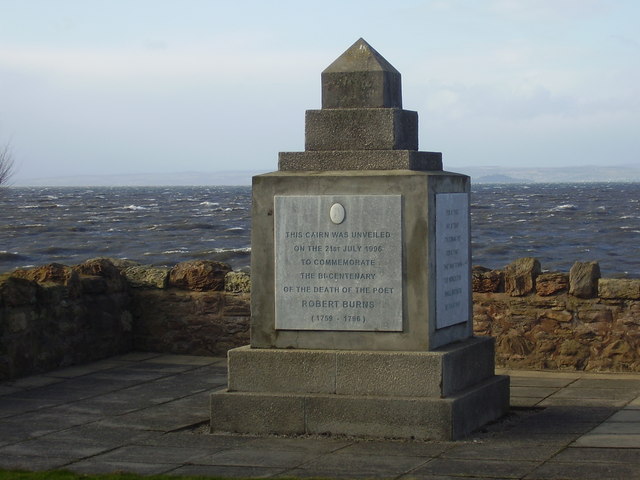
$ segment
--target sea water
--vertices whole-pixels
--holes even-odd
[[[125,258],[146,264],[171,266],[184,260],[205,259],[226,262],[236,269],[249,269],[251,248],[250,187],[53,187],[7,188],[0,191],[0,272],[54,262],[72,265],[94,257]],[[579,184],[473,185],[471,198],[472,244],[473,264],[499,269],[519,257],[531,256],[539,259],[545,271],[567,271],[575,261],[599,261],[603,276],[640,278],[640,183],[585,183]]]

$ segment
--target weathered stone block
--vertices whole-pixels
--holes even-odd
[[[285,171],[374,170],[382,170],[442,171],[442,154],[438,152],[425,152],[409,150],[353,150],[349,151],[321,151],[279,152],[279,171]]]
[[[239,432],[257,434],[305,434],[305,398],[301,396],[281,394],[277,395],[265,393],[235,392],[228,392],[224,391],[213,393],[210,398],[211,418],[211,432]]]
[[[581,298],[592,298],[597,295],[598,281],[601,275],[599,265],[597,262],[575,262],[571,268],[569,274],[569,283],[570,281],[569,293],[574,296]]]
[[[306,111],[305,136],[305,150],[312,151],[396,150],[418,150],[418,117],[417,112],[398,109],[381,108],[377,109],[368,109],[346,109],[310,110]]]
[[[34,281],[41,284],[44,283],[54,283],[70,286],[78,283],[78,274],[70,267],[57,263],[53,263],[42,266],[29,269],[18,269],[11,273],[11,277],[21,278]]]
[[[535,292],[535,283],[536,279],[541,272],[540,262],[536,259],[531,257],[524,257],[516,260],[507,266],[504,271],[505,281],[505,292],[512,296],[524,296]]]
[[[194,291],[208,291],[206,290],[220,291],[224,290],[224,281],[226,274],[230,272],[231,268],[227,265],[219,262],[200,260],[193,260],[180,263],[173,267],[169,273],[169,286]]]
[[[640,299],[640,279],[604,279],[600,278],[598,282],[598,296],[602,298],[611,299],[625,299],[636,300]]]
[[[538,295],[543,296],[550,296],[567,290],[569,286],[569,276],[564,273],[542,273],[537,277],[535,289]]]
[[[153,288],[162,289],[167,288],[170,268],[161,267],[153,267],[142,265],[136,265],[123,268],[121,271],[126,278],[130,286],[137,288]]]
[[[504,272],[497,270],[492,270],[484,267],[474,266],[472,272],[472,284],[473,292],[480,293],[496,293],[504,290]]]
[[[447,397],[492,376],[494,372],[494,356],[493,339],[486,337],[479,337],[428,352],[337,352],[336,393],[342,395],[405,396],[423,397],[421,396]]]
[[[295,393],[335,393],[336,385],[336,361],[335,352],[310,350],[254,349],[247,346],[229,350],[228,355],[228,391]]]
[[[339,108],[402,108],[401,81],[401,75],[395,68],[364,40],[360,38],[321,73],[322,85],[322,108],[326,109]]]
[[[224,288],[225,292],[234,293],[250,293],[251,289],[251,279],[250,275],[244,272],[236,271],[231,271],[225,275]]]
[[[584,305],[578,305],[575,310],[576,310],[578,319],[584,323],[605,322],[611,323],[613,320],[613,313],[610,306],[588,303]]]
[[[317,395],[308,397],[307,402],[306,429],[307,433],[315,434],[354,435],[358,436],[433,439],[451,439],[451,425],[453,413],[453,401],[429,397],[415,398],[356,396]]]
[[[126,291],[128,287],[127,281],[118,268],[112,263],[110,259],[104,258],[93,258],[73,267],[73,269],[81,275],[100,277],[106,282],[107,291],[112,292],[119,292]]]

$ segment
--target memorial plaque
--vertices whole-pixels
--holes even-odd
[[[402,303],[402,204],[400,195],[320,195],[316,196],[274,196],[275,228],[275,327],[280,330],[402,331],[403,324]]]
[[[443,328],[468,321],[470,304],[470,270],[469,259],[470,255],[469,234],[469,197],[467,193],[450,193],[436,195],[436,301],[436,329]]]

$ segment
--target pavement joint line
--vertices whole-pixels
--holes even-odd
[[[436,456],[427,458],[424,462],[406,471],[395,477],[395,480],[397,480],[407,475],[409,475],[420,468],[421,468],[429,464],[429,463],[433,463],[436,459],[441,457],[442,453]]]

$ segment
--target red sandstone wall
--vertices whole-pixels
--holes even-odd
[[[157,268],[96,258],[74,267],[53,264],[0,276],[0,380],[90,361],[133,350],[198,355],[224,355],[229,348],[249,344],[250,300],[250,278],[220,263],[203,261],[185,262],[172,268]],[[474,328],[476,335],[490,335],[496,337],[496,363],[500,366],[517,368],[628,371],[640,372],[640,279],[603,279],[596,263],[576,263],[570,272],[543,273],[537,259],[525,258],[514,262],[501,271],[476,267],[473,272]]]
[[[640,279],[601,279],[597,263],[576,263],[568,273],[541,273],[540,265],[534,258],[518,259],[502,271],[473,268],[474,329],[475,335],[490,335],[496,337],[496,364],[504,367],[538,369],[559,369],[601,371],[640,371]]]

